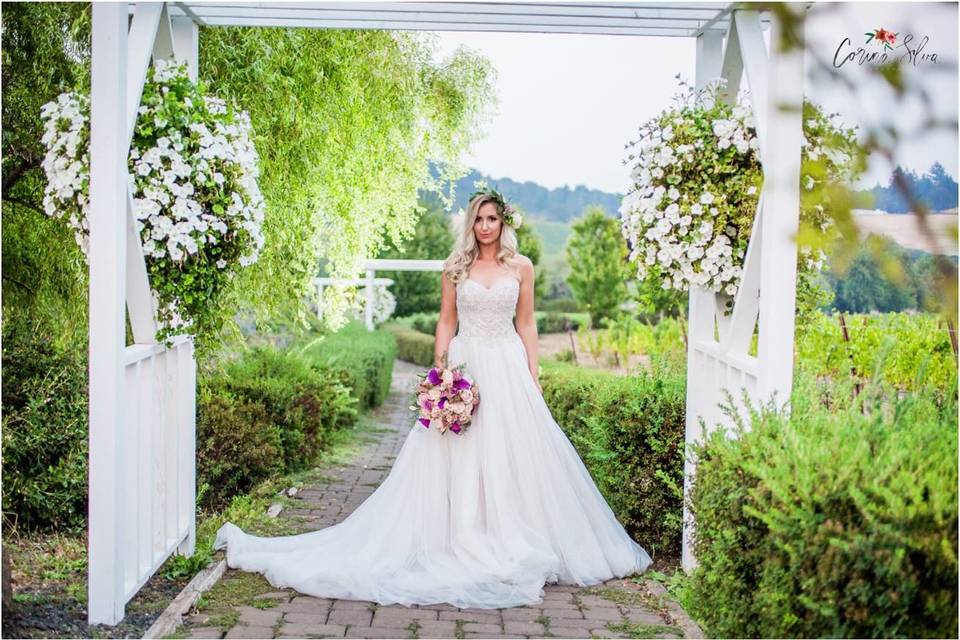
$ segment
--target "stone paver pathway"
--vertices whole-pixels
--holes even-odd
[[[203,612],[190,615],[179,632],[191,638],[302,638],[331,637],[364,638],[530,638],[560,637],[571,638],[664,638],[703,637],[699,629],[654,580],[637,582],[616,579],[591,587],[557,585],[546,586],[543,603],[534,606],[495,610],[461,609],[445,604],[408,607],[400,605],[383,606],[372,602],[308,597],[291,590],[260,592],[243,604],[232,605],[229,611]],[[305,488],[296,497],[303,505],[282,511],[279,517],[298,520],[297,530],[319,529],[339,522],[372,493],[387,474],[413,421],[408,405],[409,391],[422,367],[399,361],[395,363],[391,392],[386,402],[373,413],[377,424],[385,429],[348,464],[323,470],[331,482]],[[221,581],[257,578],[270,588],[261,576],[228,569]]]

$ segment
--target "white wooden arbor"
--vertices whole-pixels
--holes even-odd
[[[697,39],[696,85],[701,86],[721,75],[727,79],[733,96],[745,70],[760,138],[765,181],[741,286],[731,319],[719,312],[715,296],[703,291],[691,292],[686,441],[700,440],[699,417],[711,425],[724,421],[716,407],[723,390],[744,388],[752,399],[787,398],[792,382],[796,247],[792,238],[798,221],[803,53],[767,51],[761,32],[765,19],[749,8],[714,2],[569,3],[562,4],[432,2],[226,2],[93,3],[91,134],[90,297],[90,433],[88,622],[115,624],[123,618],[125,605],[171,553],[193,554],[195,531],[195,366],[191,340],[182,337],[171,349],[154,342],[156,324],[140,240],[134,229],[126,163],[149,59],[172,58],[188,61],[192,76],[197,77],[199,28],[223,25],[447,31],[492,31],[686,37]],[[685,512],[683,564],[687,570],[696,565],[690,546],[693,523]],[[759,330],[759,352],[754,358],[746,350],[756,326]],[[135,344],[125,345],[125,315],[128,311]],[[777,41],[779,25],[772,19],[772,43]],[[694,461],[688,462],[684,473],[693,474]],[[779,104],[796,109],[781,112]]]

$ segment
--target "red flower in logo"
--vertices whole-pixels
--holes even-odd
[[[882,28],[878,28],[873,32],[867,32],[864,34],[868,36],[866,43],[869,43],[873,40],[883,44],[885,49],[893,49],[893,44],[895,44],[898,33],[892,32]]]

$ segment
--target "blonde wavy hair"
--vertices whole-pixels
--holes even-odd
[[[502,224],[500,238],[500,250],[496,256],[497,263],[505,266],[512,271],[515,270],[516,257],[518,253],[518,240],[516,230],[504,221],[502,209],[490,195],[484,194],[472,199],[469,204],[460,229],[454,249],[443,264],[443,273],[447,275],[450,281],[455,285],[467,278],[469,270],[479,254],[479,248],[473,228],[481,206],[488,202],[492,202],[496,208]]]

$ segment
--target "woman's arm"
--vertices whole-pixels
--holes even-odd
[[[527,257],[522,257],[522,262],[519,269],[522,279],[516,313],[516,328],[525,346],[529,369],[535,383],[542,393],[539,381],[538,348],[538,335],[534,312],[534,287],[535,273],[533,263]]]
[[[458,320],[456,304],[456,291],[455,286],[449,279],[446,273],[442,273],[441,305],[439,317],[436,327],[434,365],[441,368],[446,361],[449,344],[453,337],[457,326]]]

